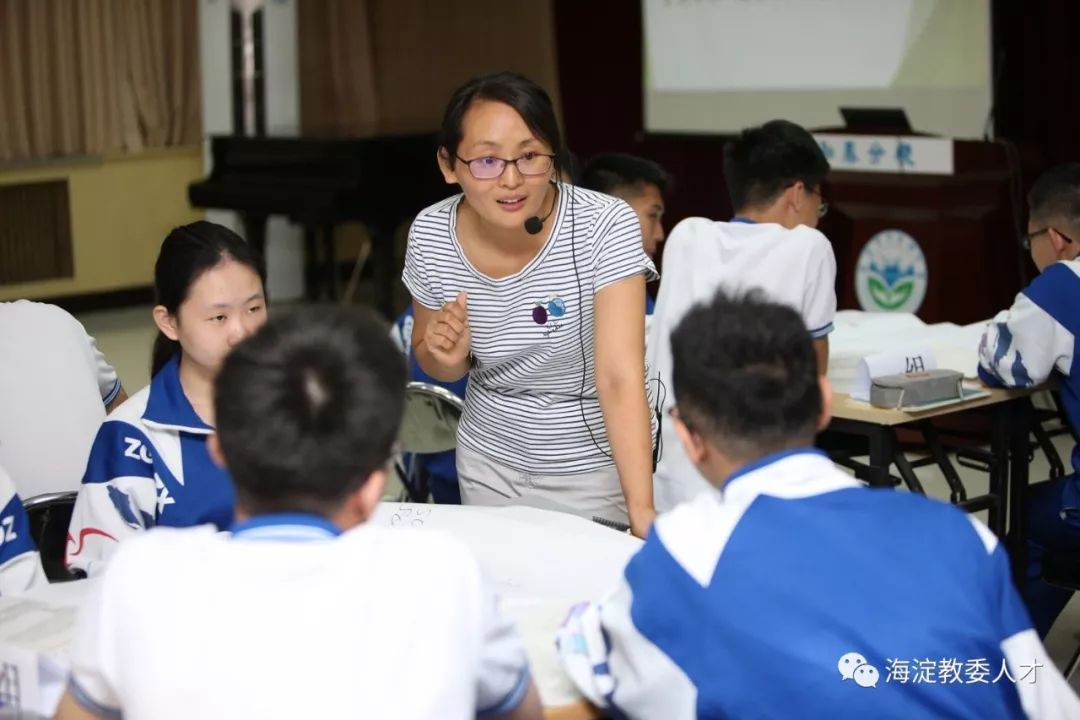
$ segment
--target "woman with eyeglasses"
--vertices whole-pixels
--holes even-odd
[[[415,319],[412,348],[423,371],[444,382],[470,375],[465,410],[459,429],[457,465],[463,503],[484,505],[527,504],[630,525],[633,532],[642,537],[654,517],[652,487],[653,416],[646,398],[643,325],[646,279],[655,277],[654,267],[643,251],[637,214],[621,200],[558,181],[563,145],[551,100],[542,88],[520,75],[504,72],[476,77],[454,92],[443,118],[437,160],[447,182],[460,185],[462,192],[419,213],[410,230],[403,279],[412,296]]]

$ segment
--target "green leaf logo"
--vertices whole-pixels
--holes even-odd
[[[905,304],[912,294],[915,283],[911,280],[904,281],[891,290],[886,285],[876,278],[871,276],[868,280],[869,289],[876,304],[884,310],[896,310]]]

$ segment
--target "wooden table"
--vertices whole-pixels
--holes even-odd
[[[556,707],[548,707],[544,709],[544,716],[545,720],[597,720],[605,717],[601,711],[583,699],[573,704]]]
[[[990,444],[992,463],[988,494],[957,504],[970,511],[986,509],[988,513],[988,525],[1002,541],[1009,552],[1015,580],[1018,584],[1024,579],[1026,565],[1025,496],[1029,479],[1028,458],[1032,411],[1030,396],[1042,388],[1014,389],[987,389],[988,396],[923,412],[910,412],[879,408],[854,400],[846,393],[834,393],[829,432],[866,437],[869,443],[869,458],[864,478],[873,486],[893,486],[889,470],[894,463],[907,484],[914,489],[921,488],[908,460],[899,449],[895,428],[979,408],[988,408],[992,414]]]

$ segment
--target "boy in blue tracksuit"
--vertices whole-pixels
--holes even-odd
[[[450,450],[441,453],[423,454],[414,457],[421,470],[427,474],[430,492],[434,501],[440,504],[461,504],[461,499],[456,464],[456,450]],[[398,319],[391,330],[391,339],[406,356],[408,363],[408,377],[412,381],[424,382],[442,387],[464,400],[468,381],[467,375],[457,381],[449,383],[436,380],[423,371],[412,352],[411,342],[414,318],[411,304]]]
[[[1055,374],[1060,380],[1060,394],[1065,415],[1074,430],[1080,427],[1080,366],[1077,359],[1080,330],[1080,162],[1053,167],[1036,181],[1028,196],[1029,210],[1028,229],[1023,241],[1040,273],[1017,297],[1011,308],[998,314],[988,326],[981,341],[979,375],[987,385],[1025,388],[1042,383]],[[1080,448],[1075,446],[1072,453],[1073,474],[1061,479],[1032,485],[1028,493],[1029,567],[1024,596],[1040,636],[1045,636],[1071,596],[1071,591],[1049,585],[1042,578],[1042,558],[1047,550],[1080,552]]]

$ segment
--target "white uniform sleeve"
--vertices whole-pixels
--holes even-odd
[[[508,713],[518,707],[527,693],[531,680],[529,665],[523,643],[512,623],[499,612],[498,599],[486,584],[482,584],[481,593],[482,642],[477,694],[477,715],[481,717]]]
[[[20,594],[34,587],[46,585],[48,581],[44,573],[39,554],[31,536],[29,520],[27,514],[11,480],[4,470],[0,468],[0,538],[0,597]]]
[[[56,311],[63,314],[70,326],[70,332],[78,337],[84,349],[83,355],[91,373],[96,379],[103,405],[108,406],[117,396],[121,388],[121,383],[116,371],[107,361],[103,354],[97,347],[95,338],[88,334],[81,322],[61,308],[55,307]]]
[[[1074,363],[1075,335],[1066,325],[1074,320],[1077,300],[1080,296],[1080,278],[1063,262],[1049,267],[1018,295],[1011,309],[999,313],[986,328],[979,347],[979,377],[988,384],[1011,387],[1028,387],[1045,382],[1055,368],[1068,376]]]
[[[1001,646],[1026,716],[1032,720],[1080,720],[1080,701],[1049,656],[1034,629],[1029,629],[1002,641]]]
[[[824,236],[815,231],[815,236],[808,262],[801,314],[812,337],[818,339],[826,336],[832,331],[836,310],[836,261],[832,246]]]
[[[86,335],[95,374],[102,399],[103,405],[108,406],[116,397],[119,393],[121,388],[121,382],[116,371],[108,362],[96,345],[96,341],[91,335]]]
[[[100,571],[121,540],[157,524],[157,490],[152,458],[153,449],[147,437],[138,429],[123,421],[107,420],[99,430],[92,447],[69,527],[66,560],[69,567],[93,575]]]
[[[105,718],[120,718],[122,709],[118,693],[119,645],[126,641],[122,623],[115,620],[124,616],[124,608],[117,605],[124,601],[125,595],[122,591],[127,564],[121,558],[91,591],[81,610],[69,650],[71,668],[68,688],[78,704],[88,711]]]
[[[697,691],[687,676],[659,649],[638,632],[631,617],[632,591],[624,581],[615,593],[603,602],[575,606],[557,636],[558,652],[564,668],[580,692],[597,707],[616,711],[619,717],[638,718],[664,718],[670,720],[690,719],[696,717]]]
[[[406,310],[390,328],[390,337],[395,346],[408,359],[411,353],[411,342],[414,324],[415,324],[414,317],[411,311]]]
[[[660,285],[648,333],[646,361],[649,377],[660,376],[666,386],[666,407],[674,403],[670,380],[671,366],[670,335],[695,301],[691,285],[692,281],[693,245],[698,218],[681,221],[672,231],[665,244],[662,265],[664,272]]]
[[[994,534],[979,520],[969,516],[969,520],[982,541],[987,552],[985,592],[990,593],[988,606],[997,608],[997,623],[1001,639],[1000,646],[1008,668],[1008,679],[1014,683],[1025,715],[1032,720],[1080,720],[1080,702],[1051,659],[1033,627],[1026,608],[1013,583],[1008,557]]]

